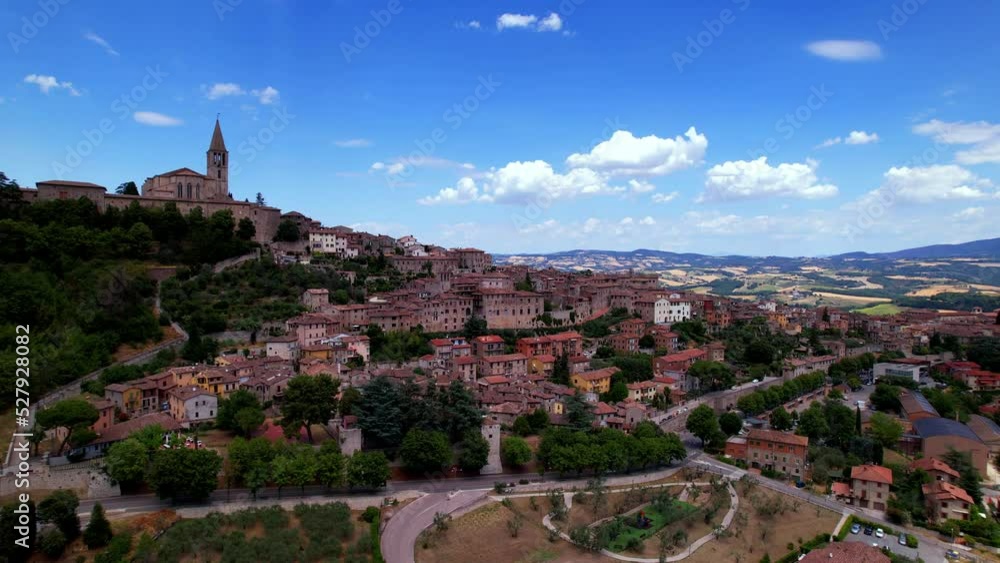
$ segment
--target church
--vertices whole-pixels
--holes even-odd
[[[178,169],[148,178],[142,183],[142,196],[195,200],[220,201],[232,199],[228,189],[228,152],[226,148],[219,121],[217,118],[211,141],[206,154],[206,173],[202,174],[186,167]]]
[[[269,244],[276,234],[281,214],[280,209],[245,201],[235,201],[229,191],[228,177],[229,167],[229,153],[225,145],[220,123],[217,118],[206,156],[206,173],[201,173],[186,167],[181,168],[147,178],[144,182],[139,196],[107,193],[107,188],[93,183],[63,180],[51,180],[36,183],[36,189],[21,189],[26,201],[42,201],[54,199],[75,199],[83,196],[94,201],[101,213],[109,207],[123,209],[136,202],[142,207],[160,207],[173,202],[182,214],[187,214],[198,207],[206,217],[223,210],[229,210],[237,223],[244,218],[252,219],[256,230],[255,241],[262,244]]]

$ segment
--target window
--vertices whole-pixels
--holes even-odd
[[[188,183],[187,186],[186,195],[187,193],[187,199],[191,199],[192,197],[192,187],[191,183]]]
[[[183,184],[178,182],[177,187],[177,198],[183,198]]]

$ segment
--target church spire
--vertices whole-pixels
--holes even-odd
[[[214,130],[209,149],[209,151],[227,151],[224,141],[219,120],[217,116]]]

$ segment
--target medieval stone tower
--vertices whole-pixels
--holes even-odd
[[[208,195],[208,199],[228,199],[229,195],[228,184],[228,168],[229,162],[228,155],[218,118],[217,119],[209,148],[207,152],[207,170],[206,175],[210,181],[206,185],[211,187],[211,191]]]

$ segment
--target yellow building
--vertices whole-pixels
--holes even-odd
[[[583,372],[572,375],[571,380],[572,385],[583,392],[604,393],[608,392],[611,386],[612,376],[621,370],[616,367],[611,367],[598,370]]]

